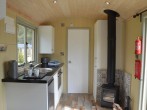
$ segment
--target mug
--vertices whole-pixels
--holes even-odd
[[[34,75],[35,77],[39,77],[39,69],[37,68],[35,69],[34,70]]]
[[[28,76],[31,77],[32,75],[32,69],[29,69],[28,72]]]

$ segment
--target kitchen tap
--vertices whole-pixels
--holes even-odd
[[[30,72],[31,70],[30,76],[34,76],[38,77],[39,75],[39,69],[35,68],[38,66],[42,64],[43,63],[39,63],[34,65],[32,64],[30,64]]]
[[[30,69],[31,67],[33,71],[37,66],[38,66],[42,64],[43,63],[39,63],[34,65],[32,64],[30,64]]]
[[[43,63],[39,63],[33,66],[33,68],[35,68]]]

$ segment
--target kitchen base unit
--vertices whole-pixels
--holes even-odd
[[[19,76],[17,79],[13,79],[7,78],[2,79],[2,82],[4,82],[5,91],[6,99],[6,110],[56,110],[56,108],[59,102],[60,98],[62,94],[63,88],[63,63],[62,63],[57,67],[53,67],[53,71],[51,72],[46,73],[45,76],[38,79],[24,79],[23,75]]]
[[[6,97],[6,110],[48,110],[48,84],[46,83],[5,83]]]

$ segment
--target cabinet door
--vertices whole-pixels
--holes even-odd
[[[6,101],[6,107],[7,109],[5,110],[48,110],[48,86],[46,82],[46,84],[36,83],[5,83],[5,87]]]
[[[56,108],[59,100],[58,95],[58,74],[57,73],[53,76],[54,80],[54,107]]]
[[[95,38],[94,42],[95,40],[94,44],[95,42],[94,49],[94,61],[95,59],[94,63],[96,63],[93,65],[97,66],[97,69],[106,69],[107,67],[107,21],[105,20],[98,20],[95,25],[95,29],[96,27],[94,34],[95,32],[94,40]]]
[[[51,26],[39,26],[39,44],[40,50],[38,51],[42,54],[50,54],[54,53],[54,28]]]

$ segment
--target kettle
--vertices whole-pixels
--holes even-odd
[[[43,68],[47,68],[48,66],[49,58],[47,57],[42,57],[41,60],[41,64],[42,62],[41,67]]]
[[[16,60],[12,60],[8,62],[8,72],[7,77],[13,79],[17,79],[18,77],[18,64]]]

